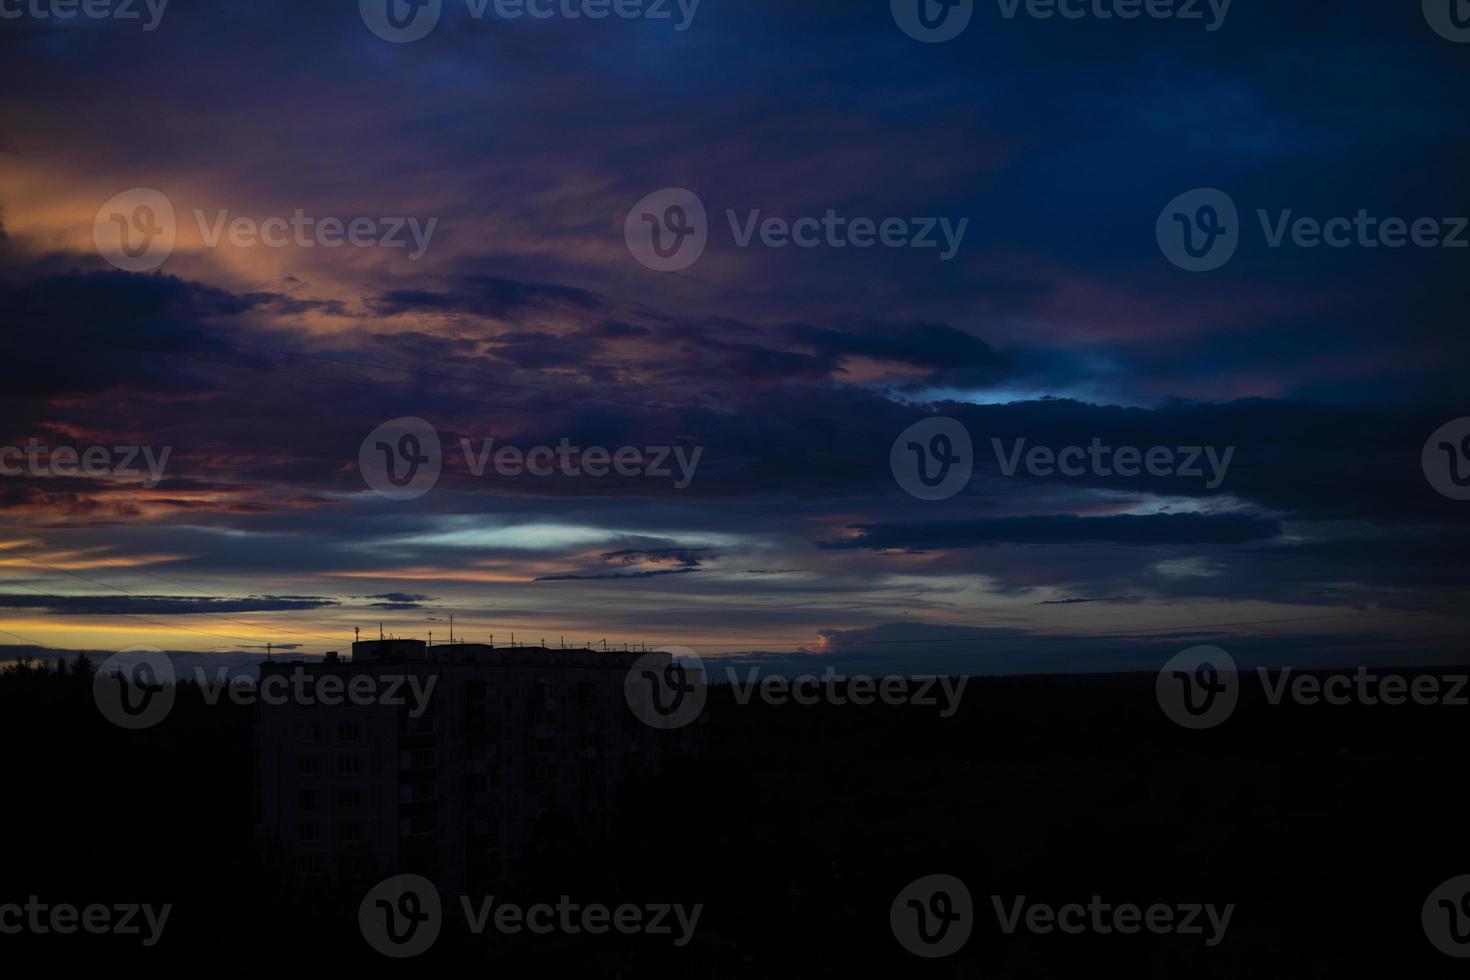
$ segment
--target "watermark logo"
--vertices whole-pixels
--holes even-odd
[[[1470,3],[1465,0],[1422,0],[1422,10],[1427,23],[1440,36],[1453,42],[1462,43],[1470,42]]]
[[[1459,249],[1470,248],[1466,232],[1470,218],[1459,216],[1405,218],[1398,216],[1378,216],[1361,207],[1352,215],[1339,215],[1322,218],[1294,214],[1293,209],[1270,210],[1258,208],[1254,211],[1266,247],[1274,250],[1289,247],[1302,249],[1331,248],[1396,249],[1405,247]],[[1230,196],[1215,188],[1201,188],[1179,195],[1161,211],[1155,227],[1159,247],[1171,263],[1190,272],[1210,271],[1224,265],[1234,254],[1244,231],[1236,207]]]
[[[361,902],[358,913],[359,925],[365,940],[377,952],[392,958],[406,958],[420,955],[429,949],[437,939],[443,924],[442,904],[438,889],[427,878],[413,874],[402,874],[385,879],[369,891]]]
[[[228,209],[218,209],[212,214],[196,207],[192,213],[201,243],[208,248],[218,248],[223,242],[235,248],[337,248],[344,247],[406,249],[408,261],[417,261],[426,254],[438,224],[438,217],[395,216],[315,217],[299,207],[290,214],[259,218],[234,214]],[[154,189],[136,188],[113,197],[101,207],[94,218],[93,237],[98,252],[112,265],[130,272],[149,272],[161,266],[177,245],[178,220],[170,198]]]
[[[386,706],[407,708],[407,717],[417,719],[427,711],[438,680],[437,675],[429,674],[426,678],[416,674],[359,674],[347,677],[331,673],[319,674],[298,666],[285,673],[276,671],[264,672],[255,684],[241,678],[229,679],[227,667],[217,668],[212,679],[203,667],[194,667],[194,682],[200,686],[205,703],[215,706],[226,693],[232,702],[242,706],[261,704],[271,707],[293,704],[306,707],[351,705],[357,707]]]
[[[666,647],[639,657],[630,668],[624,679],[625,698],[630,709],[639,720],[657,730],[672,730],[684,727],[696,720],[703,710],[708,694],[705,670],[702,659],[692,650],[682,647]]]
[[[963,490],[971,478],[974,461],[973,447],[968,431],[960,421],[949,417],[931,417],[912,424],[897,437],[890,450],[890,468],[899,486],[906,492],[919,499],[932,501],[948,499]]]
[[[615,907],[600,903],[577,903],[568,895],[561,895],[556,903],[540,903],[524,906],[487,896],[477,899],[463,894],[457,897],[469,933],[478,937],[490,929],[502,934],[564,935],[602,935],[612,931],[625,935],[673,936],[673,945],[683,947],[691,941],[704,907],[703,903],[689,906],[673,903],[620,904]],[[433,883],[420,875],[404,874],[388,878],[369,891],[359,906],[359,926],[366,942],[384,956],[401,959],[420,955],[435,944],[445,920],[442,898]]]
[[[895,939],[910,952],[923,958],[941,958],[955,953],[967,942],[974,925],[974,907],[968,888],[961,880],[950,875],[932,874],[913,881],[897,895],[890,908],[890,923]]]
[[[1457,958],[1470,958],[1470,875],[1460,875],[1445,881],[1433,890],[1424,902],[1421,913],[1421,920],[1427,938],[1441,953]]]
[[[133,647],[109,656],[99,667],[93,679],[94,699],[102,715],[114,724],[129,731],[145,729],[161,723],[172,710],[176,696],[175,674],[171,659],[160,650],[150,647]]]
[[[635,204],[626,217],[624,227],[625,241],[632,256],[647,268],[661,272],[674,272],[689,268],[701,257],[708,243],[709,229],[706,210],[700,198],[692,191],[682,188],[666,188],[647,195]]]
[[[94,217],[93,236],[95,245],[100,255],[115,267],[130,272],[148,272],[158,268],[170,255],[175,245],[177,232],[174,208],[168,197],[158,190],[147,188],[134,188],[116,195],[103,204]]]
[[[1156,238],[1163,255],[1178,268],[1193,272],[1211,271],[1224,265],[1234,255],[1240,239],[1239,217],[1235,204],[1228,194],[1216,188],[1198,188],[1178,195],[1163,208],[1156,222]]]
[[[442,0],[359,0],[359,8],[362,19],[369,30],[379,38],[392,43],[407,43],[423,39],[436,27],[442,14]]]
[[[1235,663],[1230,655],[1218,647],[1202,645],[1189,648],[1173,656],[1166,662],[1156,678],[1156,698],[1165,715],[1182,727],[1195,730],[1212,728],[1222,723],[1234,712],[1239,696],[1240,682]]]
[[[1456,500],[1470,500],[1470,417],[1462,417],[1446,423],[1434,432],[1425,443],[1421,455],[1421,465],[1426,478],[1432,487],[1445,497]]]
[[[923,43],[939,43],[952,40],[966,29],[974,13],[974,0],[890,0],[891,12],[896,25],[908,36]]]
[[[370,432],[360,446],[358,466],[366,485],[376,493],[391,500],[410,500],[424,495],[437,484],[442,464],[442,446],[437,432],[429,422],[417,417],[401,417],[387,421]]]
[[[170,0],[46,0],[0,0],[0,21],[27,18],[43,21],[50,20],[71,20],[80,15],[92,20],[140,21],[143,32],[152,32],[158,28]]]
[[[849,217],[829,208],[821,215],[806,215],[791,219],[776,215],[765,215],[758,207],[741,213],[729,208],[724,212],[733,244],[743,250],[756,245],[772,249],[799,248],[866,249],[871,247],[937,249],[939,261],[949,261],[957,255],[971,219],[928,216],[875,218],[863,216]],[[629,211],[624,224],[625,240],[631,254],[644,266],[662,272],[680,271],[694,265],[707,247],[711,231],[705,206],[694,193],[682,188],[667,188],[644,197]]]

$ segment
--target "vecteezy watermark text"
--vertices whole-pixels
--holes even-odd
[[[1152,447],[1145,449],[1130,446],[1110,447],[1095,436],[1086,448],[1074,445],[1055,449],[1038,445],[1026,450],[1026,439],[1013,440],[1011,451],[1006,451],[1001,440],[993,437],[991,441],[1001,472],[1006,476],[1013,476],[1024,462],[1026,472],[1035,477],[1065,476],[1134,477],[1145,474],[1157,477],[1205,478],[1206,474],[1199,464],[1202,458],[1208,461],[1210,473],[1205,485],[1209,489],[1216,489],[1222,484],[1235,450],[1233,446],[1225,447],[1223,454],[1213,446]]]
[[[297,207],[291,214],[260,217],[233,214],[229,209],[217,209],[211,214],[200,208],[192,211],[202,245],[217,249],[222,242],[237,248],[314,248],[335,249],[339,247],[405,249],[410,262],[424,257],[440,219],[409,216],[367,217],[316,217]],[[153,188],[134,188],[114,196],[101,206],[94,217],[93,236],[98,253],[115,267],[132,272],[146,272],[158,268],[172,253],[178,240],[178,222],[172,200]]]
[[[415,261],[423,257],[438,223],[438,217],[430,217],[424,222],[413,216],[339,218],[335,217],[315,218],[297,208],[290,217],[278,216],[261,219],[245,216],[231,217],[228,209],[217,210],[212,217],[197,208],[193,213],[205,245],[211,248],[217,247],[222,237],[236,248],[248,248],[260,245],[271,248],[294,246],[300,248],[338,248],[345,244],[354,247],[411,248],[407,255],[408,260]]]
[[[771,706],[828,704],[838,706],[903,705],[938,708],[941,718],[949,718],[957,711],[969,678],[937,675],[845,675],[828,666],[821,675],[807,674],[790,677],[780,673],[763,676],[759,665],[741,669],[725,666],[724,679],[730,685],[736,704],[744,706],[756,700]],[[631,666],[625,680],[625,696],[631,712],[648,726],[663,730],[681,728],[699,719],[708,695],[708,670],[702,658],[687,647],[668,647],[641,656]]]
[[[1116,904],[1104,901],[1100,895],[1093,895],[1087,903],[1073,902],[1057,905],[1039,902],[1028,902],[1026,896],[1017,896],[1004,901],[1000,895],[992,895],[991,902],[1001,928],[1007,935],[1022,930],[1039,934],[1058,932],[1071,935],[1090,933],[1098,935],[1148,933],[1203,937],[1205,947],[1216,947],[1223,939],[1235,908],[1233,903],[1221,907],[1208,903],[1153,903],[1146,906],[1125,902]]]
[[[674,946],[683,947],[691,941],[704,907],[702,903],[691,906],[675,903],[622,903],[612,906],[599,902],[581,903],[564,894],[554,903],[544,902],[522,905],[486,896],[477,899],[461,894],[458,901],[468,933],[478,936],[490,930],[503,934],[572,935],[638,934],[671,937]],[[385,879],[365,894],[359,908],[359,926],[366,942],[379,953],[394,958],[406,958],[426,952],[436,941],[444,923],[443,900],[434,884],[420,875],[404,874]]]
[[[81,907],[68,903],[45,903],[36,895],[30,895],[24,905],[17,903],[0,904],[0,934],[15,935],[23,933],[69,935],[80,931],[94,935],[142,936],[143,947],[153,947],[159,942],[172,909],[172,904],[163,904],[157,907],[147,903],[88,904]]]
[[[748,248],[757,238],[761,245],[772,248],[798,247],[807,249],[825,246],[836,249],[848,247],[869,248],[876,244],[889,248],[943,248],[938,257],[947,262],[957,254],[969,223],[969,218],[960,218],[956,223],[945,217],[890,217],[877,220],[866,217],[848,217],[840,215],[833,209],[827,209],[821,217],[807,216],[790,220],[776,216],[761,217],[760,209],[748,210],[742,218],[735,210],[727,209],[725,214],[737,248]]]
[[[81,476],[97,479],[109,477],[133,479],[145,476],[137,464],[141,460],[148,475],[141,481],[144,487],[151,489],[161,482],[173,447],[163,447],[160,451],[150,446],[91,446],[83,448],[68,446],[48,447],[31,437],[24,447],[0,445],[0,476],[74,477]]]
[[[204,703],[213,706],[225,698],[238,705],[262,704],[273,707],[288,704],[331,707],[343,705],[407,707],[409,717],[420,718],[427,710],[438,679],[436,675],[356,673],[347,676],[313,671],[295,665],[287,672],[270,672],[253,682],[249,678],[230,677],[227,668],[219,667],[211,674],[203,667],[193,667],[193,681],[199,686]],[[103,716],[123,729],[138,730],[158,725],[171,713],[177,696],[177,673],[169,655],[153,647],[134,647],[109,656],[99,667],[93,681],[94,700]]]
[[[789,678],[783,675],[773,675],[761,678],[759,667],[748,668],[742,680],[736,669],[726,667],[725,673],[737,703],[743,705],[758,697],[764,703],[772,705],[794,704],[807,706],[820,704],[868,706],[876,703],[891,706],[907,705],[940,708],[940,717],[949,718],[957,711],[969,677],[937,675],[889,675],[878,677],[867,675],[842,675],[829,667],[820,676],[808,674]]]
[[[537,477],[638,477],[670,480],[675,490],[686,489],[694,479],[704,448],[668,445],[607,447],[577,445],[564,436],[555,447],[543,445],[524,448],[513,445],[497,445],[494,436],[477,441],[463,436],[458,442],[466,471],[475,478],[483,477],[487,469],[504,478]],[[359,448],[358,466],[367,486],[380,495],[397,501],[422,496],[436,485],[444,464],[442,444],[435,426],[419,417],[403,417],[387,421],[368,434]]]
[[[575,477],[584,475],[602,477],[613,473],[625,477],[672,478],[675,489],[684,489],[691,483],[703,452],[703,447],[696,446],[689,450],[682,446],[621,447],[615,450],[597,446],[587,447],[575,446],[564,436],[556,447],[536,446],[525,450],[511,445],[494,446],[495,438],[485,438],[477,449],[469,438],[462,438],[459,443],[469,470],[476,477],[482,476],[487,466],[493,466],[495,474],[506,477],[516,477],[526,474],[536,477],[562,476]]]
[[[1470,247],[1466,232],[1470,219],[1464,216],[1406,218],[1371,214],[1367,208],[1360,208],[1351,216],[1314,217],[1295,214],[1295,209],[1255,210],[1266,247],[1277,250],[1289,246],[1303,249],[1328,248],[1396,249],[1405,247],[1458,249]],[[1234,199],[1218,188],[1199,188],[1182,193],[1165,205],[1155,222],[1156,237],[1160,250],[1171,263],[1188,271],[1202,272],[1218,269],[1231,259],[1240,243],[1244,231]]]
[[[1011,478],[1022,470],[1035,478],[1140,477],[1204,480],[1207,489],[1217,489],[1224,482],[1236,447],[1219,447],[1198,445],[1141,447],[1108,445],[1099,437],[1093,437],[1088,444],[1057,447],[1030,445],[1024,437],[1007,442],[993,436],[991,444],[1000,474]],[[944,500],[965,489],[974,471],[975,458],[972,441],[964,424],[950,417],[931,417],[910,425],[896,438],[890,450],[890,467],[899,486],[911,495],[923,500]]]
[[[1304,706],[1400,706],[1404,705],[1470,707],[1470,675],[1451,673],[1403,673],[1379,671],[1361,665],[1350,671],[1298,673],[1292,668],[1255,668],[1268,705],[1275,707],[1287,702]],[[1233,658],[1219,647],[1198,645],[1169,658],[1156,679],[1156,695],[1161,708],[1172,721],[1191,729],[1215,728],[1231,716],[1239,700],[1241,678]]]
[[[790,217],[765,215],[757,208],[742,213],[726,208],[725,216],[735,247],[745,249],[757,245],[774,249],[797,248],[867,249],[871,247],[937,249],[940,261],[952,260],[959,251],[970,220],[935,216],[878,218],[842,215],[830,207],[821,215]],[[685,188],[666,188],[645,196],[632,207],[624,219],[624,238],[629,251],[639,263],[655,271],[672,272],[687,269],[699,259],[708,245],[710,230],[706,209],[700,197]]]
[[[63,21],[72,20],[79,16],[94,20],[139,21],[144,32],[153,32],[160,24],[170,0],[0,0],[0,20],[16,20],[24,18],[41,21],[54,20]]]
[[[216,705],[226,693],[230,701],[241,706],[259,703],[269,706],[294,705],[332,707],[344,705],[361,706],[383,705],[408,708],[408,717],[417,718],[426,712],[439,676],[433,674],[423,678],[416,674],[354,674],[347,676],[309,671],[302,667],[293,667],[288,673],[270,672],[253,684],[246,680],[231,679],[226,668],[217,668],[212,679],[202,667],[195,667],[193,673],[206,704]]]
[[[1115,20],[1128,21],[1140,19],[1202,22],[1207,33],[1222,28],[1233,0],[995,0],[1000,16],[1009,21],[1021,16],[1036,20]],[[890,0],[891,13],[897,26],[911,38],[928,44],[949,41],[963,33],[973,16],[977,0]]]
[[[498,19],[514,21],[526,18],[533,20],[604,20],[610,17],[625,20],[671,21],[678,17],[673,30],[681,33],[690,27],[701,0],[463,0],[469,18],[479,21],[491,13]],[[394,43],[407,43],[423,39],[433,31],[443,15],[444,0],[359,0],[360,15],[370,31],[381,39]]]
[[[1223,940],[1236,906],[1231,904],[1157,902],[1145,905],[1128,902],[1111,902],[1094,893],[1087,902],[1075,901],[1056,904],[1028,900],[1028,896],[988,896],[1000,930],[1008,935],[1023,931],[1044,935],[1057,932],[1069,935],[1092,934],[1098,935],[1147,933],[1202,937],[1206,947],[1215,947]],[[963,881],[951,875],[937,874],[920,878],[903,887],[890,906],[890,924],[896,939],[904,948],[921,957],[936,958],[951,955],[964,945],[976,925],[976,910],[969,890]]]

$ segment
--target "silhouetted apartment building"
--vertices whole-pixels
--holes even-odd
[[[371,868],[386,873],[421,872],[449,891],[501,881],[527,844],[535,818],[553,812],[586,821],[608,818],[625,774],[654,771],[688,733],[655,731],[639,722],[625,705],[624,679],[640,654],[465,644],[426,645],[423,641],[389,639],[354,642],[352,659],[262,664],[257,732],[260,821],[264,838],[278,842],[286,857],[302,875],[333,874]],[[293,684],[284,700],[270,696],[268,685]]]

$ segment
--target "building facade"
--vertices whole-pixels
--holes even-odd
[[[451,892],[503,882],[529,842],[536,818],[554,814],[586,821],[607,821],[626,775],[657,772],[668,755],[687,749],[689,733],[657,731],[644,725],[627,709],[624,681],[640,654],[465,644],[426,645],[423,641],[386,639],[354,642],[352,658],[264,663],[259,678],[257,744],[260,830],[301,875],[339,875],[370,868],[386,874],[419,872]]]

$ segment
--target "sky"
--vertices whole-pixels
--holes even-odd
[[[1259,659],[1388,663],[1457,658],[1465,621],[1469,503],[1437,488],[1431,457],[1466,434],[1465,242],[1469,46],[1433,28],[1428,4],[1200,4],[1202,18],[1156,17],[1036,17],[1008,3],[975,3],[959,36],[927,42],[902,29],[904,1],[668,3],[639,17],[512,16],[450,0],[422,39],[389,41],[373,1],[179,0],[134,19],[38,16],[42,0],[0,0],[0,447],[47,451],[0,474],[0,654],[4,644],[107,651],[140,645],[207,653],[346,650],[356,628],[427,638],[502,642],[643,644],[902,670],[1099,670],[1138,667],[1203,641]],[[1196,456],[1202,474],[1031,466],[1023,453],[1094,445]],[[1194,271],[1167,232],[1222,200],[1230,254]],[[1424,246],[1343,237],[1338,248],[1292,222],[1427,220]],[[942,500],[915,483],[913,465],[939,462],[938,417],[971,442]],[[489,449],[569,446],[571,465],[542,476],[481,466]],[[704,251],[664,272],[646,237],[681,214]],[[421,453],[431,473],[404,494],[384,477]],[[149,243],[143,258],[117,253],[114,220]],[[872,241],[888,221],[933,248]],[[629,446],[626,473],[582,465]],[[53,456],[100,448],[90,474]],[[768,219],[813,232],[799,246]],[[339,241],[358,218],[362,244]]]

